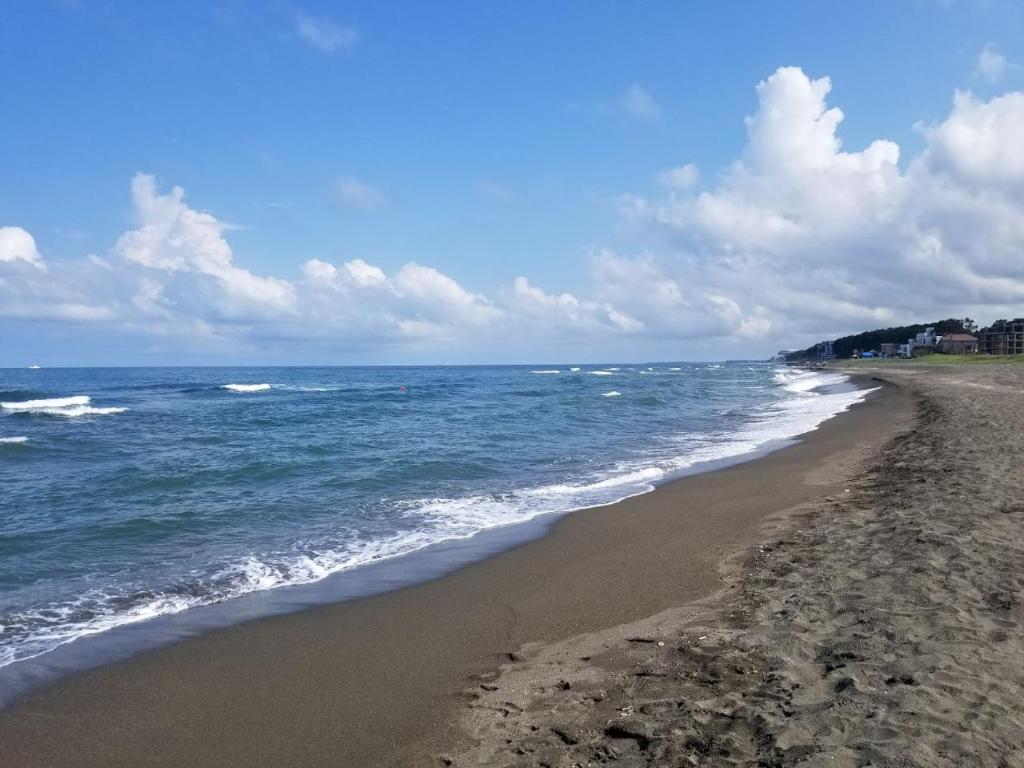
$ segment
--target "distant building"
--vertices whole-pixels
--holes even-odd
[[[942,337],[936,336],[934,327],[927,327],[923,332],[919,333],[913,338],[908,340],[908,350],[907,357],[914,357],[932,353],[938,351],[940,342]]]
[[[899,356],[899,343],[892,343],[884,342],[880,344],[880,353],[883,358],[891,358]]]
[[[956,354],[960,355],[969,354],[976,354],[978,351],[978,339],[973,335],[962,333],[951,333],[943,336],[940,344],[941,352],[948,354]]]
[[[978,350],[981,354],[998,355],[1024,354],[1024,317],[1012,320],[998,320],[991,326],[978,332],[977,336]]]

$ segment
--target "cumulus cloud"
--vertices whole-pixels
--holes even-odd
[[[621,108],[630,116],[639,120],[652,121],[661,118],[661,107],[651,94],[638,83],[633,82],[623,95],[620,101]]]
[[[328,53],[351,49],[356,44],[358,36],[356,30],[352,27],[336,24],[328,20],[315,18],[301,13],[296,20],[296,34],[305,42],[314,48]]]
[[[0,318],[46,322],[57,321],[78,322],[105,321],[113,319],[116,313],[107,295],[108,290],[101,280],[97,280],[96,269],[88,260],[64,265],[62,269],[52,271],[38,250],[33,235],[19,227],[2,227],[0,231]]]
[[[829,101],[832,81],[784,66],[756,86],[757,105],[745,122],[748,140],[734,161],[699,188],[695,165],[675,167],[657,177],[663,188],[654,194],[622,196],[623,237],[633,248],[595,248],[571,293],[522,274],[506,285],[476,291],[411,253],[406,264],[386,269],[367,259],[336,260],[311,253],[288,275],[257,275],[229,245],[230,228],[213,214],[192,207],[181,188],[161,189],[153,177],[139,173],[130,186],[136,223],[105,253],[67,261],[41,254],[31,234],[15,225],[0,229],[0,317],[53,322],[100,323],[146,333],[241,342],[256,350],[273,343],[301,349],[310,344],[331,350],[372,345],[432,350],[438,360],[457,344],[474,343],[494,359],[521,358],[538,349],[644,350],[667,357],[712,339],[716,357],[737,349],[766,352],[856,330],[948,316],[972,316],[982,320],[1022,313],[1024,289],[1024,93],[1011,92],[986,100],[966,91],[955,94],[947,117],[920,128],[925,147],[915,157],[903,158],[897,144],[882,137],[861,148],[845,148],[840,136],[844,113]]]
[[[334,191],[337,201],[346,208],[368,211],[379,209],[387,203],[387,198],[382,192],[353,175],[344,175],[335,182]]]
[[[982,102],[969,92],[957,92],[954,98],[954,108],[949,117],[941,124],[925,129],[928,147],[923,158],[925,167],[932,175],[949,174],[953,183],[970,187],[979,191],[994,191],[999,188],[1024,189],[1024,93],[1013,92]]]
[[[183,273],[195,278],[188,283],[190,291],[198,286],[211,308],[231,315],[278,314],[293,311],[295,307],[295,291],[287,281],[271,277],[262,277],[235,265],[232,251],[224,236],[225,225],[210,214],[192,209],[184,201],[185,193],[181,187],[174,187],[167,194],[159,194],[154,176],[138,173],[132,181],[131,189],[138,227],[120,236],[113,252],[126,262],[169,274]]]
[[[737,333],[761,338],[824,335],[876,325],[968,313],[989,317],[1024,300],[1024,197],[1024,94],[1011,93],[984,102],[969,93],[957,93],[948,118],[924,130],[926,150],[901,169],[899,146],[882,138],[857,151],[844,150],[838,131],[845,115],[826,101],[832,85],[828,77],[810,78],[799,68],[783,67],[757,86],[758,110],[746,120],[748,142],[738,161],[724,171],[717,186],[698,194],[680,195],[677,190],[664,199],[627,195],[620,201],[623,215],[649,232],[660,233],[667,246],[658,267],[681,285],[692,285],[718,299],[718,316]]]
[[[46,269],[43,260],[38,250],[33,236],[23,228],[14,226],[0,227],[0,262],[14,262],[18,261],[26,263],[40,269]]]
[[[511,289],[504,297],[509,308],[519,319],[531,321],[545,332],[556,330],[586,331],[613,330],[627,332],[635,332],[643,329],[643,323],[606,302],[579,299],[571,293],[550,294],[531,284],[526,277],[521,276],[516,278]]]

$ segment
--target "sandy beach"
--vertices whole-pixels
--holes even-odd
[[[1024,0],[781,2],[338,3],[327,0],[222,0],[174,4],[125,0],[0,0],[0,68],[10,113],[0,136],[0,618],[0,768],[684,768],[1024,768]]]
[[[455,765],[577,766],[592,765],[1010,766],[1024,764],[1024,710],[1020,709],[1024,645],[1020,632],[1023,553],[1020,532],[1024,518],[1021,429],[1024,424],[1024,366],[893,364],[873,370],[913,398],[914,420],[851,474],[847,485],[769,519],[758,543],[732,561],[722,589],[708,599],[635,623],[541,648],[523,663],[510,665],[463,718],[472,746],[452,759]]]
[[[1020,386],[1023,369],[1005,366],[858,368],[892,383],[793,446],[745,464],[678,480],[648,495],[567,516],[549,535],[443,578],[392,593],[233,627],[66,680],[22,699],[0,715],[0,738],[8,764],[17,766],[326,765],[574,766],[579,765],[1019,765],[1023,725],[1016,701],[1021,680],[1019,632],[1021,485],[1018,436],[1024,409]]]
[[[513,711],[504,681],[495,680],[501,666],[513,663],[506,673],[532,668],[540,648],[553,649],[558,642],[587,643],[591,633],[608,631],[711,595],[722,589],[723,566],[735,552],[761,543],[760,524],[774,513],[844,491],[844,478],[911,418],[910,400],[896,388],[887,388],[790,447],[751,462],[670,483],[649,494],[565,517],[543,538],[434,581],[383,595],[231,627],[108,667],[86,672],[26,697],[0,714],[0,738],[8,764],[20,766],[323,765],[440,765],[444,760],[498,762],[503,756],[461,757],[461,751],[490,740],[477,715]],[[509,728],[522,713],[499,723]]]

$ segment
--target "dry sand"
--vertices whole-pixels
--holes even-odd
[[[802,757],[860,761],[873,749],[941,762],[925,735],[942,732],[946,749],[976,749],[984,727],[1015,728],[1011,655],[1020,651],[1014,629],[1019,551],[1014,541],[1024,510],[1003,499],[1005,482],[985,485],[978,469],[1010,438],[967,428],[971,395],[1001,384],[995,373],[972,388],[916,379],[836,418],[797,445],[753,462],[671,483],[644,497],[567,516],[545,537],[432,582],[377,596],[220,630],[110,667],[89,671],[28,696],[0,714],[0,764],[7,766],[184,766],[585,765],[617,760],[622,766],[733,762],[780,764]],[[909,429],[915,407],[907,391],[919,398],[924,424],[883,449],[893,435]],[[1007,742],[992,735],[986,758]],[[770,533],[760,525],[774,514]],[[951,471],[969,461],[965,475]]]
[[[503,672],[462,717],[470,746],[449,757],[455,766],[680,766],[684,765],[813,766],[1024,766],[1024,593],[1024,366],[948,366],[897,364],[874,369],[914,397],[915,424],[876,452],[844,489],[772,517],[759,543],[732,561],[723,589],[706,600],[636,623],[538,648]]]

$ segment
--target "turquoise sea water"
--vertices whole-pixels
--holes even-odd
[[[522,367],[314,368],[196,368],[0,370],[0,668],[41,656],[79,638],[253,593],[317,581],[383,559],[401,557],[432,544],[642,493],[664,479],[703,462],[743,455],[810,430],[864,396],[835,374],[786,370],[770,364],[745,363]]]

